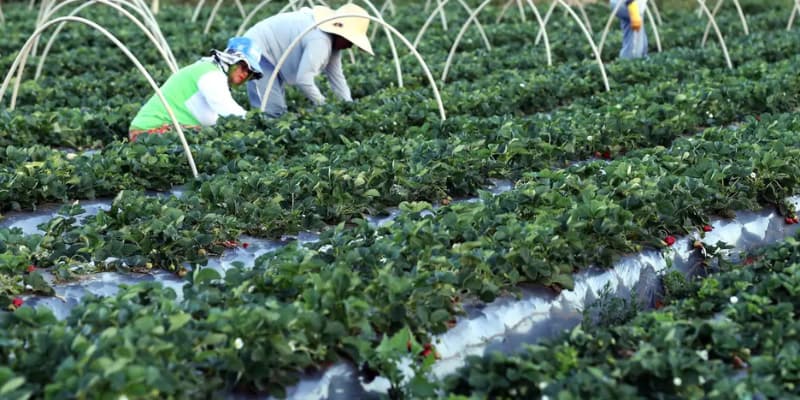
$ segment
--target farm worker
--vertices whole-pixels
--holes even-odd
[[[245,116],[246,112],[231,96],[230,86],[239,86],[250,78],[257,79],[263,75],[257,61],[259,56],[255,51],[251,39],[243,37],[235,37],[230,39],[225,51],[212,50],[211,55],[179,70],[168,79],[161,88],[162,92],[179,123],[183,126],[191,127],[215,125],[219,116]],[[154,94],[137,113],[130,126],[129,137],[133,142],[140,133],[163,133],[169,130],[172,125],[172,121],[166,109],[158,96]]]
[[[299,43],[289,54],[281,68],[271,89],[264,112],[271,117],[276,117],[286,112],[285,85],[297,86],[314,105],[324,104],[325,100],[314,80],[317,75],[324,71],[334,95],[346,102],[352,101],[351,93],[342,70],[341,51],[354,45],[373,56],[373,52],[367,34],[370,19],[355,17],[344,17],[323,23],[304,36]],[[312,9],[304,8],[294,12],[278,14],[261,21],[247,30],[244,36],[253,40],[254,45],[260,53],[260,67],[264,74],[262,79],[248,82],[247,87],[248,96],[252,107],[261,109],[262,97],[266,90],[269,78],[273,73],[275,66],[293,41],[306,30],[319,22],[332,17],[347,15],[368,15],[365,10],[355,4],[347,4],[334,11],[327,7],[317,6]]]
[[[644,57],[647,53],[647,38],[643,23],[644,12],[646,7],[647,0],[610,0],[612,11],[616,8],[618,2],[625,2],[617,8],[616,16],[620,20],[620,24],[623,34],[623,41],[622,48],[620,52],[620,58],[627,59]]]

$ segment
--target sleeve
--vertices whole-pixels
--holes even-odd
[[[332,90],[337,97],[342,100],[348,102],[352,102],[351,92],[343,73],[342,64],[342,51],[335,51],[332,55],[328,64],[326,67],[325,72]]]
[[[232,115],[242,117],[246,116],[246,111],[234,100],[231,94],[226,75],[220,71],[215,71],[203,75],[198,82],[198,90],[213,111],[220,116],[228,116]]]
[[[320,105],[325,103],[325,99],[316,85],[314,79],[322,70],[330,56],[332,49],[329,41],[323,40],[312,40],[305,44],[300,62],[298,67],[297,78],[295,84],[313,104]]]

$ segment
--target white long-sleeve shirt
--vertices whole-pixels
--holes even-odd
[[[317,105],[324,104],[325,99],[313,79],[318,75],[324,72],[335,95],[345,101],[352,101],[350,90],[342,70],[341,52],[332,50],[332,39],[330,35],[318,29],[314,29],[301,39],[300,43],[289,55],[280,71],[285,83],[299,88],[307,98]],[[278,14],[268,18],[249,28],[244,35],[253,40],[255,46],[269,62],[275,65],[296,38],[315,23],[311,9],[303,7],[300,11]]]
[[[246,111],[233,99],[228,82],[228,78],[221,70],[217,70],[203,74],[197,82],[198,92],[187,101],[186,105],[202,125],[207,126],[215,125],[219,117],[232,116],[245,117]]]

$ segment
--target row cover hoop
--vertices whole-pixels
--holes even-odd
[[[143,0],[111,0],[106,3],[113,3],[126,6],[130,8],[141,16],[141,21],[145,23],[153,35],[159,40],[160,44],[157,44],[157,48],[167,54],[167,62],[177,69],[178,64],[153,14]],[[47,0],[42,3],[42,7],[37,18],[37,26],[52,18],[58,10],[68,5],[76,2],[78,0],[68,0],[59,4],[57,0]],[[38,42],[38,38],[34,45],[34,54]],[[135,18],[128,17],[136,22]],[[82,9],[83,5],[77,8]]]
[[[206,0],[199,0],[195,9],[192,16],[191,22],[196,22],[199,16],[199,14]],[[243,18],[246,14],[246,13],[240,1],[239,0],[235,0],[235,3],[241,14]],[[208,24],[212,24],[211,17]],[[222,0],[219,0],[218,3],[221,3]]]
[[[16,69],[22,67],[23,61],[31,51],[35,40],[46,30],[52,26],[64,22],[77,22],[90,26],[104,35],[116,45],[133,63],[146,79],[153,89],[167,111],[178,134],[189,163],[193,176],[198,178],[198,172],[190,149],[186,140],[181,126],[158,85],[135,55],[117,38],[103,27],[90,20],[84,18],[72,16],[66,16],[54,19],[45,23],[38,27],[25,43],[15,59],[0,88],[0,102],[1,102]],[[12,103],[10,110],[15,109]]]
[[[102,4],[113,8],[121,13],[135,23],[150,39],[165,59],[172,72],[177,71],[177,66],[170,62],[168,55],[160,45],[153,35],[148,32],[144,25],[125,9],[109,0],[92,0],[76,8],[69,16],[73,16],[84,8],[94,4]],[[27,64],[28,57],[38,44],[40,35],[36,35],[30,52],[25,52],[22,59],[21,64],[17,72],[17,77],[12,94],[11,101],[11,109],[15,107],[17,97],[24,73],[24,69]],[[53,1],[42,3],[42,7],[47,9],[41,12],[42,21],[46,21],[50,19],[53,14],[63,7],[80,0],[69,0],[52,8]],[[38,79],[42,69],[48,52],[58,34],[61,30],[66,22],[66,20],[59,25],[49,41],[41,58],[35,74],[34,80]],[[134,6],[137,11],[141,11],[138,7]],[[42,27],[42,22],[37,25]]]
[[[422,57],[413,45],[399,32],[393,27],[382,19],[368,15],[354,14],[345,14],[334,16],[318,21],[313,25],[304,30],[288,47],[277,62],[274,70],[270,77],[265,91],[262,95],[261,111],[265,111],[268,98],[280,70],[283,65],[294,48],[298,46],[302,38],[322,24],[328,22],[344,18],[361,18],[369,20],[382,25],[392,33],[398,37],[415,56],[421,65],[431,85],[440,114],[441,119],[445,121],[446,117],[443,103],[437,86],[428,66]]]
[[[394,60],[398,84],[398,87],[404,87],[401,64],[393,37],[389,30],[387,29],[385,24],[381,24],[386,34],[392,54]],[[252,9],[250,13],[246,16],[236,32],[236,36],[240,36],[244,34],[246,26],[255,15],[260,10],[273,0],[263,0]],[[362,0],[381,21],[385,21],[381,12],[375,6],[371,0]],[[281,9],[278,14],[283,13],[291,7],[296,6],[298,2],[302,2],[305,0],[290,0],[290,2]],[[355,59],[351,50],[350,53],[351,61],[355,63]],[[322,0],[321,3],[327,6]],[[389,2],[387,1],[384,6]]]
[[[792,11],[791,12],[789,20],[787,26],[787,31],[791,30],[794,21],[799,11],[800,13],[800,0],[795,0],[794,6]]]
[[[444,6],[448,4],[450,0],[445,0],[440,2],[436,9],[432,11],[420,30],[417,34],[413,43],[416,48],[419,44],[427,29],[430,25],[438,12],[442,11]],[[486,35],[482,25],[476,18],[475,20],[476,29],[478,29],[485,46],[490,51],[491,49],[491,45]],[[457,0],[462,7],[469,15],[473,15],[473,10],[462,0]]]
[[[744,33],[746,36],[749,35],[749,28],[744,14],[738,0],[733,0],[736,9],[741,21],[743,28]],[[701,47],[705,46],[710,31],[711,25],[710,19],[706,25],[703,37],[701,43]],[[725,0],[718,0],[712,12],[712,16],[716,16],[721,7]]]
[[[154,45],[161,55],[172,73],[177,72],[178,68],[177,62],[172,58],[167,46],[166,49],[151,32],[138,20],[126,10],[113,2],[109,0],[91,0],[80,5],[70,12],[69,16],[74,16],[84,9],[95,4],[103,4],[115,9],[131,20],[134,24],[138,26]],[[58,35],[66,24],[66,20],[58,26],[49,39],[43,51],[34,76],[34,81],[40,77],[48,54]],[[59,7],[53,9],[51,15],[61,7],[80,0],[69,0],[60,4]],[[132,4],[124,0],[116,0],[116,2],[133,7]],[[140,9],[134,8],[134,10],[141,13]]]
[[[557,0],[552,2],[545,16],[543,22],[539,17],[538,11],[531,0],[527,0],[533,10],[539,21],[541,28],[537,35],[534,45],[538,45],[541,38],[545,37],[545,44],[548,54],[548,65],[552,65],[549,48],[546,29],[547,24],[555,8],[560,5],[573,19],[583,33],[594,54],[597,63],[603,80],[604,86],[606,91],[610,91],[610,87],[605,68],[599,51],[586,25],[582,22],[580,18],[571,7],[562,0]],[[445,65],[445,72],[443,75],[443,81],[446,76],[447,68],[449,67],[449,63]],[[457,41],[453,46],[457,45]],[[454,51],[451,48],[451,53]]]

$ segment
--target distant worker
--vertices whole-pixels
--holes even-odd
[[[230,39],[225,51],[211,50],[211,57],[205,57],[190,65],[182,68],[172,75],[160,89],[181,126],[194,127],[215,125],[220,116],[245,116],[246,112],[232,97],[230,88],[239,86],[249,79],[258,79],[263,75],[258,63],[258,54],[254,52],[251,39],[243,37],[235,37]],[[172,120],[159,97],[154,93],[139,111],[131,123],[128,135],[133,142],[140,133],[163,133],[169,131],[172,126]]]
[[[352,101],[350,90],[342,70],[341,51],[355,45],[373,56],[373,51],[367,36],[370,19],[355,17],[343,17],[322,24],[305,35],[300,42],[289,54],[281,68],[271,89],[264,112],[271,117],[276,117],[286,112],[285,85],[297,86],[314,105],[324,104],[325,100],[314,80],[317,75],[324,71],[334,95],[346,102]],[[316,23],[338,15],[368,15],[365,10],[355,4],[347,4],[334,11],[327,7],[317,6],[312,9],[304,8],[294,12],[278,14],[261,21],[247,30],[244,36],[251,39],[260,54],[260,67],[264,75],[262,79],[248,82],[247,87],[249,100],[253,108],[261,109],[262,97],[276,65],[291,44],[295,40],[305,31]]]
[[[625,59],[639,58],[647,56],[647,47],[648,45],[646,32],[643,23],[643,18],[647,0],[609,0],[612,10],[617,9],[616,15],[620,21],[623,37],[623,42],[619,57]],[[617,6],[619,1],[624,1],[624,4]]]

